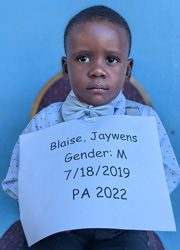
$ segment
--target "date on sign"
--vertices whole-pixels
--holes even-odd
[[[105,187],[98,186],[95,190],[96,190],[95,195],[96,198],[107,199],[125,200],[127,200],[127,193],[126,189],[122,188],[121,189],[114,187],[115,188]],[[90,192],[88,188],[86,188],[82,190],[76,188],[72,190],[72,196],[73,200],[82,199],[88,198],[89,199],[93,197],[94,196],[94,192]]]

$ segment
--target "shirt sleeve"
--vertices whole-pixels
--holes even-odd
[[[148,112],[147,110],[148,116],[155,116],[156,119],[158,132],[160,145],[162,157],[166,178],[167,183],[168,187],[170,193],[176,188],[180,181],[180,169],[177,161],[171,144],[168,136],[160,119],[156,112],[152,109],[153,108],[148,107]]]
[[[26,127],[22,133],[23,134],[25,134],[37,131],[44,128],[54,125],[60,122],[61,122],[59,112],[60,106],[58,102],[57,104],[53,104],[39,112],[30,122],[27,127]],[[10,165],[5,179],[3,180],[2,185],[3,190],[10,196],[16,200],[18,200],[18,182],[19,162],[19,140],[18,140],[13,150],[10,162]]]

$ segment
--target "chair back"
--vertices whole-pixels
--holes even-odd
[[[63,77],[61,73],[60,73],[48,81],[38,94],[34,103],[30,117],[31,118],[37,113],[41,110],[54,102],[58,102],[59,101],[63,102],[66,98],[71,89],[71,87],[69,81]],[[124,87],[123,92],[127,99],[139,102],[147,105],[152,106],[152,105],[148,96],[143,88],[138,82],[138,81],[131,77],[129,81],[124,84]]]

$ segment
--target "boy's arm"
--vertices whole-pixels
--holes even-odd
[[[59,112],[61,104],[62,103],[56,103],[54,104],[49,106],[41,111],[33,118],[25,129],[22,134],[25,134],[37,131],[44,128],[57,124],[57,123],[61,122]],[[18,200],[18,182],[19,162],[19,139],[16,144],[12,153],[10,164],[6,178],[4,179],[2,183],[2,187],[6,193],[16,200]]]
[[[6,178],[4,179],[2,183],[2,187],[6,193],[16,200],[18,200],[18,181],[19,163],[19,138],[14,148],[12,154],[9,167]],[[40,118],[41,114],[38,114],[33,118],[25,129],[22,133],[23,134],[29,133],[37,130],[41,127],[41,123],[40,125],[41,120]]]
[[[160,146],[161,150],[162,158],[163,163],[166,177],[168,188],[170,193],[175,189],[180,181],[180,169],[177,161],[172,147],[168,136],[160,119],[156,112],[153,109],[149,108],[148,115],[157,117],[156,118],[158,131],[159,137]]]
[[[18,195],[17,184],[18,178],[19,160],[19,139],[15,146],[12,153],[10,164],[8,171],[8,172],[5,179],[4,179],[2,183],[2,187],[6,193],[16,200],[18,200]]]

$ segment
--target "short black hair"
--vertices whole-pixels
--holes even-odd
[[[106,6],[100,5],[96,5],[98,6],[93,6],[85,9],[76,14],[69,22],[66,27],[65,29],[64,36],[64,48],[66,53],[66,45],[68,36],[71,30],[74,25],[79,24],[86,22],[93,21],[108,21],[116,25],[118,25],[126,31],[129,41],[129,54],[130,54],[132,38],[130,29],[128,24],[126,20],[118,13],[112,9]]]

